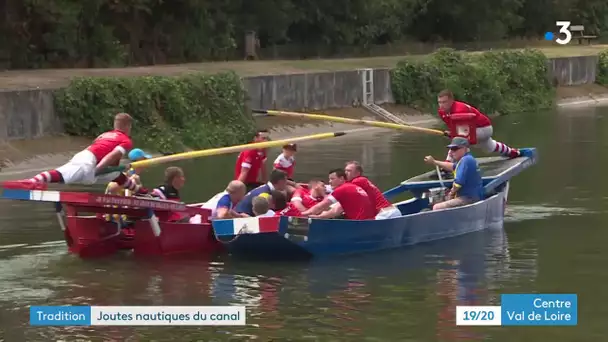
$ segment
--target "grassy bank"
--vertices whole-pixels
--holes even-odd
[[[396,56],[361,58],[332,59],[298,60],[246,61],[219,62],[172,65],[164,65],[145,67],[94,69],[53,69],[8,71],[0,73],[0,89],[49,88],[57,88],[67,86],[71,79],[78,77],[98,77],[145,76],[149,75],[164,76],[172,76],[188,74],[196,72],[211,74],[222,72],[233,71],[242,77],[247,76],[298,73],[318,71],[326,71],[349,70],[361,68],[394,68],[402,59],[419,60],[425,60],[430,55],[402,55]],[[608,45],[575,45],[548,47],[541,47],[537,48],[549,58],[591,55],[597,55],[602,51],[608,49]],[[481,52],[471,52],[466,54],[477,54]]]

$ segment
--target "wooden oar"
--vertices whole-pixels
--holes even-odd
[[[252,143],[241,145],[210,149],[186,152],[155,158],[134,162],[129,165],[122,165],[115,167],[110,167],[103,170],[96,175],[100,175],[118,171],[123,172],[127,170],[131,167],[135,167],[139,168],[171,162],[202,157],[239,152],[251,149],[261,149],[282,146],[287,144],[306,141],[327,139],[346,135],[346,132],[330,132],[286,139],[256,143]]]
[[[369,126],[409,131],[417,131],[437,135],[444,135],[444,132],[440,130],[431,129],[413,126],[377,121],[362,120],[339,117],[317,114],[312,114],[292,112],[271,110],[252,110],[253,113],[274,116],[293,117],[307,119],[337,122],[351,124]]]

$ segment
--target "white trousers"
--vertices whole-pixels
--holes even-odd
[[[120,172],[115,172],[96,177],[95,172],[97,161],[95,155],[88,150],[83,150],[75,155],[69,162],[61,166],[56,169],[62,176],[65,184],[83,184],[90,185],[95,183],[99,180],[108,182],[113,180],[120,175]]]
[[[492,139],[493,131],[492,125],[483,127],[476,128],[476,139],[477,141],[475,146],[479,147],[486,153],[491,153],[495,151],[497,143],[496,141]],[[450,153],[448,151],[448,155],[446,158],[447,161],[453,162],[453,159]]]
[[[398,208],[393,206],[394,207],[389,207],[381,209],[374,219],[379,220],[389,219],[393,218],[400,217],[403,216]]]

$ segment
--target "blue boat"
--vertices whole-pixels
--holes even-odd
[[[482,170],[485,198],[475,203],[460,207],[434,211],[426,210],[433,201],[434,195],[452,186],[453,179],[443,179],[434,170],[407,180],[384,193],[388,199],[407,192],[413,194],[413,198],[395,204],[402,213],[402,217],[385,220],[368,220],[364,221],[333,219],[317,219],[286,217],[264,217],[242,218],[227,220],[216,220],[212,222],[216,237],[224,242],[230,253],[235,257],[281,259],[320,258],[398,248],[454,237],[488,228],[502,228],[510,181],[514,177],[537,162],[537,152],[535,148],[522,149],[523,156],[511,159],[501,157],[479,158],[478,161]]]

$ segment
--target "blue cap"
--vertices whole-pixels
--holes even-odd
[[[142,159],[149,159],[153,157],[151,155],[146,153],[142,150],[138,148],[131,150],[128,155],[128,158],[132,161],[136,161]]]
[[[447,145],[448,148],[452,148],[459,147],[457,148],[467,147],[467,149],[470,145],[469,142],[467,138],[461,137],[457,136],[459,137],[454,137],[449,145]]]

